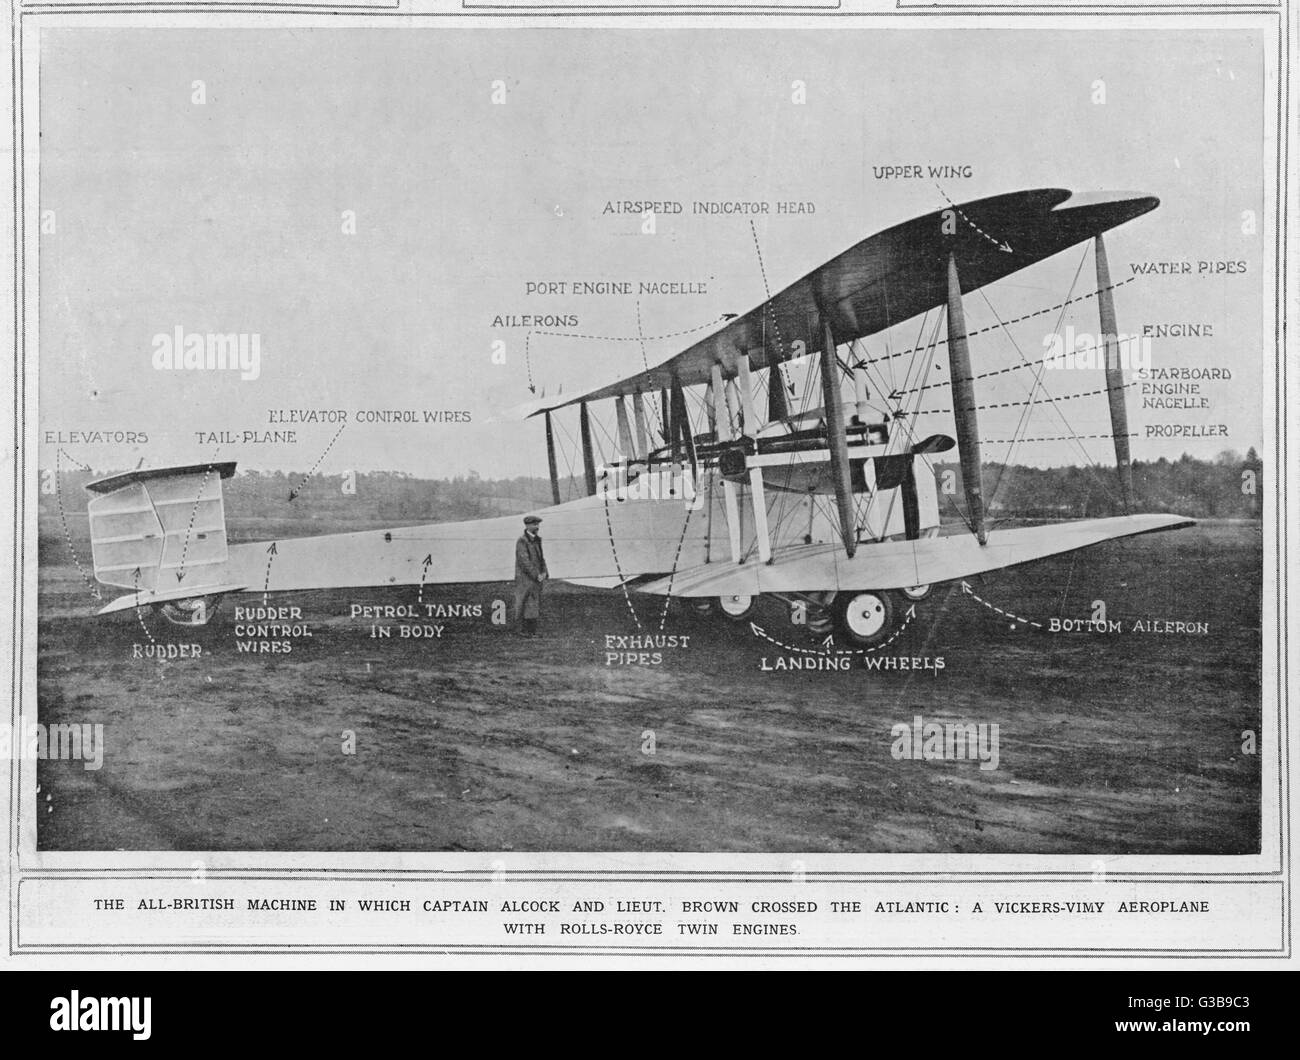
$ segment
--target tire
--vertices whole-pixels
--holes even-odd
[[[838,632],[847,642],[858,648],[872,647],[886,640],[893,631],[895,610],[891,593],[885,591],[847,591],[836,594],[834,605],[835,626]]]
[[[906,599],[912,602],[918,602],[927,598],[931,593],[933,589],[933,584],[927,584],[903,589],[899,590]]]
[[[740,595],[718,597],[717,606],[720,614],[729,621],[739,622],[747,620],[755,610],[757,600],[756,596]]]
[[[703,598],[690,598],[688,604],[692,612],[702,617],[709,617],[713,616],[717,608],[716,601],[712,598]]]

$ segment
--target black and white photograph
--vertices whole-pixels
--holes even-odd
[[[454,952],[757,954],[1290,953],[1285,692],[1285,98],[1288,12],[1012,17],[849,5],[815,14],[554,13],[403,4],[393,12],[14,8],[15,312],[11,714],[8,721],[10,954],[257,946]]]

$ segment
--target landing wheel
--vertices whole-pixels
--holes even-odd
[[[834,603],[835,624],[838,631],[847,641],[860,648],[875,646],[886,639],[892,631],[894,622],[894,607],[889,593],[877,591],[855,592],[850,591],[837,594]]]
[[[756,606],[756,597],[749,595],[730,595],[719,597],[717,601],[718,608],[723,616],[733,621],[739,622],[749,618]]]
[[[690,598],[689,602],[689,606],[694,613],[703,617],[707,617],[713,615],[716,606],[715,601],[711,598]]]
[[[918,602],[928,597],[932,593],[933,586],[929,584],[900,589],[902,593],[909,601]]]
[[[197,597],[165,602],[154,606],[170,624],[183,627],[200,627],[206,625],[218,608],[221,599],[220,595],[205,597]]]

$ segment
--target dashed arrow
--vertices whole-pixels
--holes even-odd
[[[427,572],[433,561],[431,553],[426,555],[422,563],[421,577],[417,601],[420,606],[423,602],[423,590],[425,583]]]
[[[779,324],[772,301],[772,296],[766,273],[760,244],[754,222],[751,218],[749,223],[765,293],[765,309],[772,323],[777,343],[779,357],[777,363],[773,366],[779,374],[778,378],[784,384],[790,395],[794,396],[796,392],[794,387],[786,378],[780,364],[785,358],[785,347],[782,337]]]
[[[330,441],[311,468],[299,483],[289,493],[289,501],[293,502],[301,493],[310,479],[331,449],[347,425],[346,419],[340,426]]]
[[[268,561],[265,575],[263,597],[262,604],[266,606],[269,590],[269,581],[271,569],[274,559],[278,553],[277,542],[272,542],[266,551],[268,556]]]
[[[686,507],[686,515],[670,572],[668,583],[664,598],[664,605],[661,613],[658,627],[660,632],[664,630],[670,604],[672,585],[675,578],[683,545],[691,519],[692,506],[689,502]]]
[[[56,455],[61,454],[70,463],[74,464],[81,469],[89,472],[93,469],[88,465],[83,463],[73,458],[61,447],[56,450]]]
[[[824,651],[787,644],[776,639],[755,623],[751,622],[750,627],[755,636],[765,639],[784,650],[805,654],[830,655],[845,655],[874,653],[886,647],[900,636],[916,616],[916,606],[912,603],[905,613],[904,621],[888,638],[875,646],[856,649],[833,649],[834,640],[833,635],[829,635],[822,641],[822,645],[830,650]]]
[[[85,469],[90,470],[86,465],[74,460],[60,449],[56,450],[55,459],[55,490],[57,504],[67,546],[80,575],[96,601],[102,601],[102,594],[97,586],[87,574],[73,544],[64,506],[61,488],[61,469],[59,460],[60,454],[66,456],[69,461]]]
[[[1005,253],[1013,253],[1013,248],[1004,240],[999,240],[983,230],[960,209],[951,199],[940,185],[936,182],[935,186],[948,204],[963,220],[983,238]]]
[[[613,559],[616,571],[629,613],[638,630],[643,628],[627,587],[628,578],[623,574],[619,558],[610,513],[608,488],[603,491],[605,520]]]
[[[1044,629],[1042,624],[1019,616],[998,607],[985,600],[975,593],[968,582],[964,580],[961,583],[962,592],[970,596],[976,601],[987,608],[1002,616],[1038,629]]]
[[[156,641],[144,620],[142,610],[139,603],[140,579],[142,574],[141,569],[138,565],[133,572],[135,597],[136,596],[135,609],[140,626],[151,644],[156,644]]]
[[[178,584],[182,581],[186,574],[185,565],[188,549],[198,509],[207,483],[216,465],[211,463],[207,469],[202,480],[193,506],[190,515],[176,577]]]
[[[638,335],[603,335],[574,332],[564,332],[539,329],[530,330],[525,336],[525,362],[528,379],[528,390],[535,395],[537,391],[531,365],[531,336],[535,334],[549,337],[581,339],[606,342],[635,342],[642,343],[680,337],[707,329],[734,318],[736,314],[726,313],[700,324],[674,332],[650,336],[640,334],[638,300],[637,305]],[[642,353],[643,362],[648,370],[644,347]]]

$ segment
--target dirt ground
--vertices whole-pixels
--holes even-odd
[[[605,637],[637,632],[622,593],[554,589],[546,598],[540,637],[528,640],[490,622],[492,601],[508,597],[506,586],[427,586],[425,604],[483,604],[482,617],[422,620],[445,628],[437,639],[372,639],[370,621],[348,617],[350,605],[414,605],[416,589],[272,595],[271,606],[299,606],[312,635],[294,639],[287,655],[237,652],[235,606],[257,606],[259,595],[228,599],[205,630],[175,630],[150,611],[91,619],[93,600],[67,554],[40,569],[38,684],[40,721],[104,724],[106,758],[98,771],[64,760],[39,763],[41,849],[675,851],[823,852],[1252,853],[1260,848],[1260,760],[1242,749],[1244,730],[1260,731],[1260,531],[1257,523],[1203,523],[1195,528],[1116,542],[971,582],[976,595],[1018,618],[1006,618],[953,586],[939,587],[884,655],[943,660],[943,670],[869,672],[855,655],[851,671],[768,671],[778,658],[802,657],[738,626],[673,605],[663,631],[690,639],[652,666],[607,666]],[[982,771],[976,761],[895,760],[891,728],[925,720],[998,724],[999,768]],[[1048,633],[1023,622],[1088,617],[1099,598],[1123,633]],[[754,620],[771,636],[792,646],[817,646],[778,603],[764,602]],[[202,657],[164,663],[131,657],[152,640],[202,645]],[[1209,623],[1207,635],[1132,632],[1136,619]],[[657,632],[662,601],[632,596],[641,624]]]

